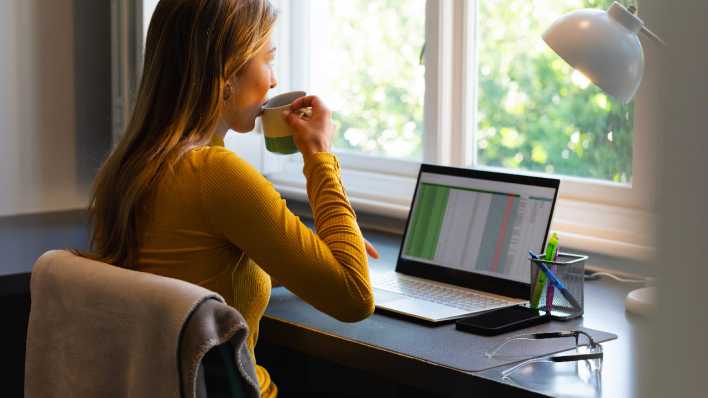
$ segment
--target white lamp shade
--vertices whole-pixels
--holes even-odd
[[[644,54],[637,34],[643,27],[642,21],[616,2],[607,12],[599,10],[585,9],[572,12],[561,17],[552,24],[542,36],[545,42],[570,65],[582,73],[594,83],[607,93],[626,103],[632,99],[639,87],[644,71]]]

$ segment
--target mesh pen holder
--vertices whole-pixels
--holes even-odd
[[[531,298],[536,287],[538,274],[541,270],[537,263],[544,263],[558,278],[565,286],[568,292],[578,303],[579,307],[570,303],[558,288],[554,288],[551,311],[551,318],[557,320],[568,320],[583,316],[584,309],[584,273],[585,263],[589,256],[560,252],[557,256],[555,261],[551,261],[543,260],[545,253],[541,254],[538,260],[530,257],[531,275]],[[547,286],[552,283],[547,277],[541,294],[538,308],[542,310],[547,310]]]

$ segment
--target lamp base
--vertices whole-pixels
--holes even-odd
[[[625,299],[625,305],[626,311],[632,313],[643,316],[650,316],[655,312],[656,302],[656,289],[654,286],[650,286],[634,290],[628,293]]]

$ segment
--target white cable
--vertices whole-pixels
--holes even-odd
[[[596,272],[588,275],[589,278],[593,278],[602,276],[606,276],[620,282],[627,283],[645,283],[650,282],[650,278],[633,279],[629,278],[623,278],[613,274],[606,272]]]

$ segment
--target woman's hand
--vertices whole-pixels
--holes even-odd
[[[371,244],[368,240],[364,239],[365,246],[367,251],[368,255],[375,259],[379,259],[379,254],[375,247]]]
[[[335,129],[331,119],[332,113],[317,96],[305,96],[297,99],[291,104],[290,108],[284,111],[284,117],[287,124],[294,130],[293,139],[300,152],[306,157],[318,152],[329,152],[331,147],[331,140]],[[310,114],[303,115],[304,108],[311,108]]]

